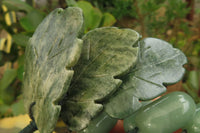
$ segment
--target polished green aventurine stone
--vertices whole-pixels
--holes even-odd
[[[108,133],[115,125],[117,123],[117,119],[115,118],[110,117],[105,111],[102,111],[99,115],[92,120],[87,128],[77,133]]]
[[[182,127],[187,124],[187,123],[194,115],[196,106],[193,100],[190,96],[185,93],[181,92],[174,92],[169,94],[168,94],[157,100],[148,105],[145,106],[138,110],[136,113],[124,120],[124,127],[127,133],[128,132],[132,132],[133,130],[138,129],[138,133],[171,133]]]
[[[184,129],[188,132],[186,133],[200,133],[200,103],[198,104],[197,105],[196,112],[194,117],[189,123],[188,121],[188,125],[184,128],[182,129]]]

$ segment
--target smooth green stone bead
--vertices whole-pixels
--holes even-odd
[[[143,107],[131,116],[124,120],[124,127],[126,132],[132,132],[136,127],[140,130],[136,133],[171,133],[182,127],[187,124],[188,121],[194,116],[195,112],[196,106],[192,98],[187,94],[183,92],[174,92],[169,94],[168,94],[157,100]]]
[[[189,123],[188,121],[188,125],[183,129],[186,129],[187,133],[200,133],[200,103],[198,104],[197,105],[196,112],[194,117]]]
[[[107,113],[103,111],[101,114],[100,114],[90,122],[89,126],[85,129],[80,132],[77,133],[107,133],[114,127],[117,122],[117,119],[110,117]]]

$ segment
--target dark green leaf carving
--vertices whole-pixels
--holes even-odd
[[[108,97],[121,85],[121,81],[118,77],[127,73],[135,64],[137,59],[138,53],[138,41],[140,37],[138,33],[134,31],[129,29],[107,28],[100,28],[91,31],[86,34],[83,38],[83,47],[81,57],[78,63],[74,68],[75,73],[66,98],[63,100],[62,113],[62,119],[66,122],[70,129],[75,130],[80,130],[86,127],[90,120],[92,118],[101,111],[103,107],[101,103],[104,99]],[[70,106],[72,108],[67,108]]]
[[[36,103],[32,109],[34,118],[38,128],[41,133],[49,133],[53,131],[61,110],[61,106],[57,104],[64,95],[65,95],[67,91],[73,75],[73,70],[70,68],[73,67],[79,59],[82,47],[82,41],[76,37],[78,33],[82,26],[83,22],[82,11],[78,8],[69,8],[65,10],[61,9],[57,9],[50,13],[37,28],[32,38],[30,39],[26,49],[25,68],[24,81],[23,85],[24,93],[24,100],[26,111],[28,111],[30,105],[34,102]]]
[[[110,100],[106,105],[105,103],[106,110],[108,114],[114,117],[121,118],[121,119],[131,114],[140,108],[141,104],[138,99],[143,100],[148,100],[160,95],[167,90],[163,84],[171,84],[176,82],[180,80],[183,75],[185,70],[182,66],[187,62],[185,55],[179,50],[174,48],[168,43],[164,41],[158,39],[152,38],[148,38],[141,41],[140,46],[140,53],[138,62],[135,68],[131,70],[131,71],[123,80],[123,84],[120,86],[121,90],[114,96]],[[120,104],[124,102],[126,104]]]

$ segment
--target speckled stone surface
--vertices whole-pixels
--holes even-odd
[[[120,85],[121,81],[118,77],[125,74],[135,65],[137,61],[138,51],[138,41],[140,37],[138,33],[133,30],[129,29],[120,29],[113,27],[109,28],[98,28],[87,33],[83,38],[83,47],[81,57],[78,63],[74,68],[75,73],[71,84],[68,92],[67,99],[63,100],[62,113],[62,118],[67,124],[71,130],[80,130],[86,127],[91,119],[102,110],[103,106],[100,102],[111,95]],[[67,108],[70,106],[71,108]]]
[[[185,71],[183,66],[187,61],[186,57],[181,51],[177,49],[172,47],[172,45],[162,40],[154,38],[146,38],[140,42],[140,49],[138,61],[135,67],[123,78],[123,82],[118,93],[113,97],[109,101],[109,102],[105,104],[106,112],[111,116],[117,118],[122,119],[130,115],[140,108],[142,105],[142,103],[138,101],[149,100],[154,98],[160,95],[166,91],[164,84],[170,84],[178,82],[182,78]]]
[[[62,97],[66,94],[74,72],[70,69],[76,64],[80,56],[82,45],[82,40],[77,38],[78,33],[82,27],[83,21],[82,11],[78,8],[68,8],[64,10],[62,9],[56,9],[49,14],[42,22],[37,28],[34,34],[30,40],[25,53],[25,70],[23,86],[23,91],[25,107],[28,113],[30,105],[34,102],[36,103],[32,108],[33,116],[37,125],[38,129],[41,133],[51,133],[54,129],[56,123],[60,114],[61,106],[57,104]]]

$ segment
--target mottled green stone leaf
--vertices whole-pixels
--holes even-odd
[[[120,85],[121,81],[118,77],[127,73],[135,64],[137,59],[138,53],[138,41],[140,37],[138,33],[132,30],[128,29],[119,29],[114,27],[112,28],[100,28],[93,30],[86,34],[83,38],[83,47],[81,57],[78,63],[74,68],[75,73],[66,98],[63,102],[62,111],[62,119],[66,122],[70,129],[75,130],[81,130],[87,126],[91,118],[101,111],[103,107],[100,103],[106,98],[110,96]],[[74,108],[68,108],[69,106]]]
[[[108,103],[104,104],[105,110],[110,116],[115,118],[122,119],[123,119],[131,114],[140,108],[143,105],[138,101],[140,100],[136,97],[134,95],[131,89],[124,90],[123,91],[121,87],[120,88],[119,92],[113,96],[109,99]]]
[[[174,48],[168,43],[164,41],[158,39],[152,38],[147,38],[140,42],[140,53],[138,62],[135,68],[132,69],[129,73],[123,80],[123,84],[120,86],[121,90],[114,96],[110,100],[105,106],[106,108],[106,112],[113,117],[122,118],[126,117],[134,112],[141,107],[141,103],[139,103],[139,99],[142,100],[148,100],[156,97],[165,92],[167,90],[163,84],[171,84],[177,82],[181,79],[183,75],[185,70],[182,66],[187,62],[185,55],[179,50]],[[124,102],[126,104],[120,104]]]
[[[41,133],[49,133],[53,131],[61,110],[61,106],[57,104],[64,95],[65,95],[67,91],[73,75],[73,70],[70,69],[75,65],[78,60],[80,56],[82,45],[82,41],[76,37],[83,24],[83,20],[82,11],[78,8],[68,8],[64,10],[62,9],[57,9],[51,12],[43,21],[38,27],[30,40],[26,48],[25,59],[25,70],[23,86],[24,96],[24,101],[26,110],[27,112],[30,106],[34,101],[36,103],[32,109],[35,120],[38,128]]]

